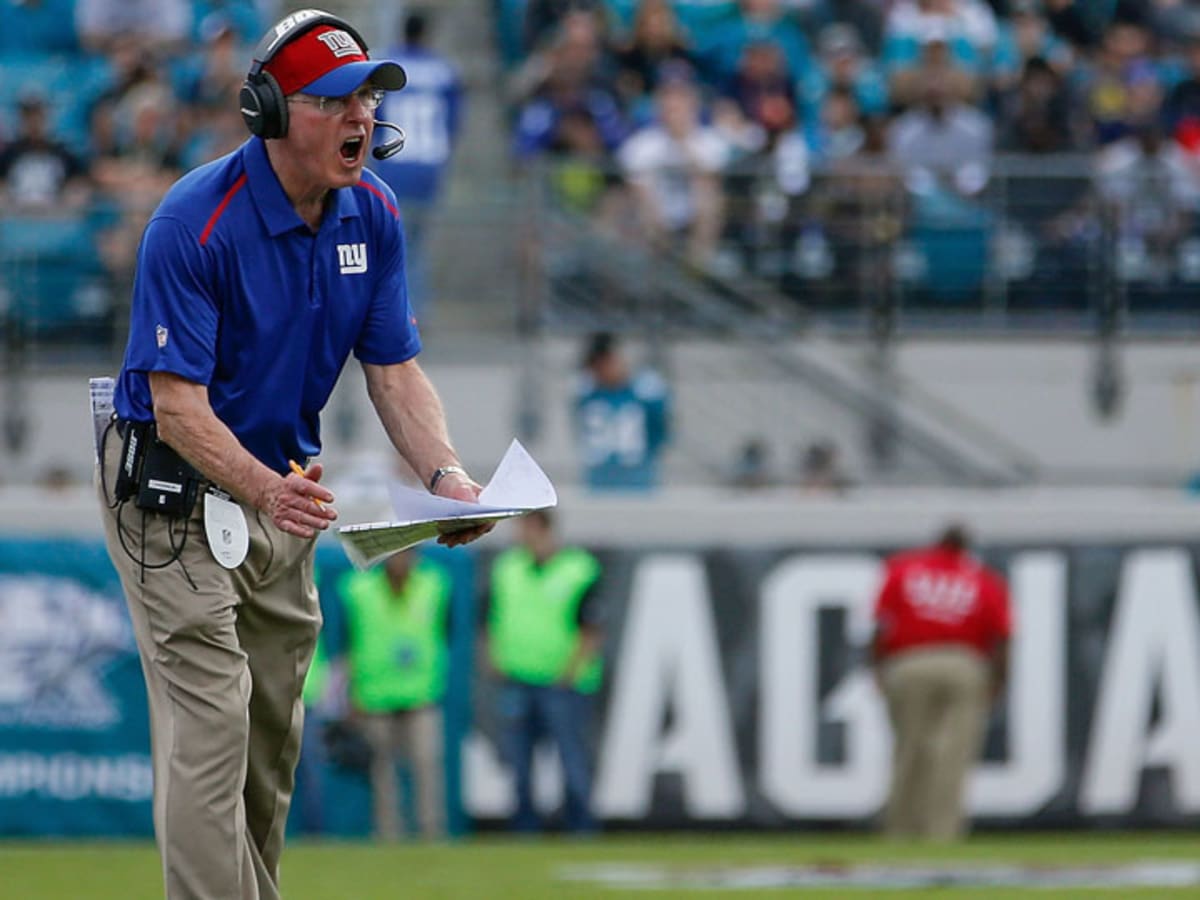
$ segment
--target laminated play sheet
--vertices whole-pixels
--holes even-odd
[[[422,490],[398,484],[388,485],[394,516],[393,521],[352,524],[340,527],[337,533],[350,560],[359,569],[368,568],[389,556],[436,536],[473,527],[482,522],[509,518],[557,505],[557,494],[549,478],[520,443],[514,439],[479,497],[478,503],[439,497]]]

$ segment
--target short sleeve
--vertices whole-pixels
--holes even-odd
[[[399,219],[389,216],[376,226],[379,236],[379,251],[375,257],[384,261],[382,269],[378,272],[373,295],[360,333],[354,348],[355,356],[365,364],[388,365],[405,362],[418,354],[421,347],[416,321],[408,298],[405,271],[405,250],[402,226]]]
[[[213,274],[200,241],[183,223],[168,217],[151,219],[145,230],[139,249],[133,293],[130,331],[125,368],[132,371],[147,372],[157,371],[173,373],[196,383],[208,384],[214,370],[219,311],[212,285]]]
[[[883,578],[875,599],[874,610],[874,617],[878,620],[884,619],[896,609],[899,604],[899,581],[896,566],[891,563],[886,563]]]

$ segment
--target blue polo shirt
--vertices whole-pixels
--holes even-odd
[[[191,171],[169,190],[145,229],[139,249],[127,350],[113,401],[119,417],[143,421],[153,418],[147,372],[166,371],[207,386],[212,409],[252,454],[275,471],[287,473],[289,458],[302,461],[321,452],[319,416],[351,351],[364,363],[386,365],[409,361],[422,347],[406,294],[402,228],[392,192],[369,170],[356,186],[333,191],[318,232],[313,233],[293,209],[269,163],[263,141],[253,137],[233,153]]]

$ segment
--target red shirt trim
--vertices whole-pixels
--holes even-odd
[[[360,181],[356,186],[366,189],[380,199],[391,214],[395,217],[399,218],[399,211],[387,198],[385,194],[378,188],[368,183]]]
[[[207,222],[201,234],[199,241],[200,245],[204,246],[217,222],[233,197],[246,183],[247,176],[244,172],[234,183],[227,192]]]

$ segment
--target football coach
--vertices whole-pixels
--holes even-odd
[[[250,137],[238,150],[185,174],[167,193],[145,228],[138,254],[128,344],[114,394],[115,417],[105,436],[98,477],[108,548],[126,593],[148,691],[154,780],[154,820],[169,900],[266,900],[279,897],[279,867],[302,730],[301,690],[321,623],[313,572],[316,535],[337,518],[333,494],[321,484],[319,416],[351,351],[363,365],[370,399],[394,447],[436,495],[475,501],[480,487],[466,474],[450,441],[440,400],[416,360],[421,344],[406,293],[403,229],[391,190],[364,167],[384,92],[403,88],[407,75],[396,62],[369,59],[366,43],[350,24],[321,10],[300,10],[276,23],[258,44],[239,99]],[[480,538],[486,526],[441,537],[450,546]]]

